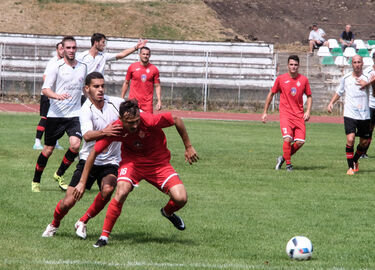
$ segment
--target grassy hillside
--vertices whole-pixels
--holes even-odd
[[[232,38],[236,35],[232,30],[224,28],[211,9],[200,0],[181,1],[177,0],[153,1],[136,0],[130,1],[118,0],[110,1],[102,0],[80,1],[66,0],[1,0],[0,9],[4,11],[0,18],[0,28],[2,32],[27,33],[61,35],[90,35],[95,32],[102,32],[108,36],[127,37],[139,37],[157,39],[204,40],[221,41]]]

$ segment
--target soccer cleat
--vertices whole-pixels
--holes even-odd
[[[53,237],[57,231],[59,229],[55,227],[52,224],[48,224],[46,230],[43,232],[42,237]]]
[[[286,171],[289,172],[293,171],[293,167],[292,164],[287,164],[286,167]]]
[[[34,150],[43,150],[43,145],[39,144],[34,144],[33,147]]]
[[[276,170],[280,170],[285,160],[283,157],[284,156],[279,156],[277,159],[277,163],[275,169]]]
[[[346,174],[349,175],[354,175],[355,173],[356,172],[352,169],[354,168],[349,168]]]
[[[161,208],[161,212],[162,216],[166,217],[178,230],[185,230],[185,225],[183,221],[180,217],[175,214],[170,215],[172,216],[167,216],[165,213],[163,208]]]
[[[100,238],[99,238],[97,242],[92,246],[96,248],[102,247],[108,244],[107,243],[108,241],[106,239]]]
[[[367,159],[370,157],[366,154],[362,154],[360,157],[360,159]]]
[[[56,144],[55,147],[55,149],[62,150],[64,150],[64,148],[58,144]]]
[[[87,233],[86,224],[83,222],[79,220],[75,223],[76,235],[79,237],[83,239],[86,239]]]
[[[40,187],[40,183],[36,182],[32,182],[32,192],[41,192]]]
[[[64,178],[65,177],[57,175],[57,173],[56,171],[53,177],[55,180],[56,181],[58,182],[60,189],[63,189],[61,190],[66,191],[68,187],[69,186],[65,183]]]
[[[358,172],[359,168],[359,163],[358,162],[354,163],[353,173],[354,172]]]

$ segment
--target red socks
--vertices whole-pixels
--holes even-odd
[[[109,203],[105,219],[101,236],[103,236],[108,237],[112,230],[117,220],[121,213],[123,204],[119,202],[114,198]]]
[[[181,206],[177,205],[175,202],[170,199],[164,208],[164,213],[168,216],[172,215],[173,213],[177,211],[183,207],[183,205]]]
[[[60,222],[63,218],[68,212],[70,210],[66,211],[62,211],[60,208],[60,206],[61,200],[60,200],[57,205],[54,212],[54,218],[52,222],[52,225],[57,228],[59,227],[60,223]]]
[[[286,164],[291,164],[291,153],[292,149],[291,144],[292,143],[284,141],[283,145],[282,149],[283,147],[283,157],[286,162]]]
[[[84,222],[86,224],[90,218],[92,218],[96,216],[105,206],[109,200],[109,197],[108,200],[104,200],[104,199],[101,194],[101,192],[99,192],[95,198],[93,202],[86,212],[80,219],[80,221]]]

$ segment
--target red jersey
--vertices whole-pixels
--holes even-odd
[[[159,70],[153,65],[149,63],[144,67],[139,61],[130,65],[127,71],[126,78],[127,81],[131,81],[130,86],[129,99],[137,99],[140,108],[144,111],[152,113],[153,111],[153,100],[154,84],[160,84],[159,74]]]
[[[137,166],[140,165],[155,165],[169,163],[170,159],[170,152],[167,147],[166,138],[162,128],[168,127],[174,125],[174,121],[171,113],[161,113],[157,115],[154,115],[150,113],[140,112],[140,122],[138,129],[135,133],[130,133],[124,129],[120,136],[105,137],[97,141],[95,145],[95,151],[100,153],[110,145],[114,141],[122,141],[121,152],[122,160],[119,165],[131,162]],[[115,124],[123,125],[122,120],[116,120]]]
[[[303,102],[303,94],[306,94],[307,96],[311,96],[311,91],[308,79],[304,75],[298,74],[296,78],[292,78],[288,72],[277,77],[275,82],[271,90],[274,93],[280,92],[280,102],[279,106],[280,118],[284,117],[289,118],[303,118],[304,113]]]

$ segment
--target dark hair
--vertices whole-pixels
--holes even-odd
[[[63,46],[63,45],[61,41],[56,44],[56,48],[57,50],[60,44]]]
[[[140,48],[140,52],[145,49],[146,50],[148,50],[151,54],[151,49],[149,47],[143,46],[145,47]]]
[[[92,72],[88,74],[85,79],[85,85],[88,86],[89,86],[92,80],[95,79],[104,79],[103,75],[101,74],[103,73],[97,72]]]
[[[95,42],[99,42],[100,41],[104,38],[106,40],[107,40],[106,36],[104,34],[98,33],[94,33],[91,38],[91,46],[93,46]]]
[[[290,55],[288,58],[287,64],[288,62],[288,65],[290,60],[294,60],[295,61],[299,64],[299,57],[296,55]]]
[[[61,42],[64,48],[64,46],[66,41],[68,41],[68,40],[76,42],[75,38],[72,36],[65,36],[62,40]]]
[[[122,118],[125,113],[129,114],[129,115],[134,117],[138,115],[140,111],[139,112],[138,101],[135,99],[129,99],[131,100],[127,100],[121,103],[119,109],[119,114],[121,118]]]

